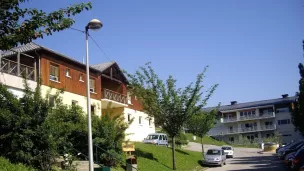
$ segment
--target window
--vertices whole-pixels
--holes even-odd
[[[234,142],[234,137],[229,137],[229,141],[232,142]]]
[[[66,70],[66,77],[70,77],[71,79],[70,70],[68,67]]]
[[[128,104],[131,104],[131,96],[129,92],[128,91],[127,96]]]
[[[139,124],[142,124],[142,116],[139,116]]]
[[[78,101],[74,100],[72,100],[72,105],[78,105]]]
[[[83,74],[80,74],[79,79],[79,81],[84,82],[83,79]]]
[[[90,79],[90,92],[95,92],[95,79]]]
[[[291,136],[293,135],[289,134],[283,134],[282,136],[286,137]]]
[[[57,65],[51,64],[50,67],[50,80],[55,81],[57,81],[58,83],[59,79],[59,66]]]
[[[91,114],[94,115],[95,115],[95,106],[93,105],[91,105]]]
[[[137,100],[137,96],[134,96],[134,99]]]
[[[278,108],[276,109],[276,113],[280,113],[289,112],[289,108],[287,107],[285,108]]]
[[[286,119],[282,120],[278,120],[278,125],[281,125],[290,124],[290,119]]]
[[[243,116],[243,112],[240,112],[240,116]]]
[[[55,104],[55,97],[51,95],[49,95],[49,104],[52,108]]]
[[[163,140],[163,135],[160,135],[159,140]]]
[[[128,114],[128,121],[131,121],[131,114]]]
[[[150,127],[152,123],[152,119],[149,119],[149,125]]]
[[[255,110],[254,111],[253,109],[252,114],[255,115]]]

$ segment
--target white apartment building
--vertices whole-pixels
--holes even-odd
[[[282,136],[282,142],[285,143],[302,138],[299,132],[295,132],[294,126],[291,121],[291,114],[292,104],[295,100],[296,97],[288,97],[288,94],[283,94],[282,98],[258,101],[253,102],[241,103],[237,103],[236,101],[232,101],[230,105],[221,106],[219,110],[218,120],[214,128],[211,129],[208,133],[208,135],[221,140],[225,141],[229,143],[238,143],[242,138],[246,138],[252,141],[256,141],[261,142],[263,138],[270,137],[276,133]],[[213,109],[214,108],[205,108],[206,111]]]

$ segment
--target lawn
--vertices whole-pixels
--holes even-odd
[[[203,139],[203,144],[207,144],[220,146],[227,145],[224,141],[218,141],[208,136],[204,136]],[[192,142],[193,142],[201,143],[201,138],[200,138],[196,136],[196,140],[193,140],[193,134],[187,133],[186,133],[187,139]]]
[[[172,155],[171,148],[169,148],[162,146],[157,146],[149,144],[137,143],[135,143],[136,150],[134,154],[138,157],[137,158],[138,166],[139,170],[148,171],[171,171],[172,169]],[[199,160],[203,159],[202,158],[202,154],[199,152],[194,152],[180,149],[176,149],[176,158],[177,170],[182,171],[197,171],[204,170],[204,168],[199,165]]]

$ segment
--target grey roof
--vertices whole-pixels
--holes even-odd
[[[93,65],[90,66],[92,67],[96,69],[97,69],[102,72],[109,68],[111,66],[117,62],[104,62],[106,63],[102,63]]]
[[[255,101],[253,102],[239,103],[232,105],[228,105],[220,106],[219,111],[224,111],[240,109],[244,108],[248,108],[262,106],[272,105],[288,103],[294,102],[296,100],[296,96],[291,97],[281,98],[267,100]],[[209,108],[204,108],[204,111],[212,111],[210,110],[217,108],[215,107],[207,107]]]

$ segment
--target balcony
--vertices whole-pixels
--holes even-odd
[[[2,58],[1,61],[1,66],[0,71],[8,74],[13,75],[20,77],[24,77],[28,79],[28,80],[32,80],[35,81],[35,69],[32,67],[26,65],[20,64],[20,66],[18,69],[18,63],[14,61],[9,60],[4,58]]]
[[[261,125],[260,127],[256,126],[251,127],[247,127],[238,129],[225,129],[214,132],[209,133],[210,136],[225,135],[235,134],[248,133],[252,132],[267,131],[271,131],[276,129],[276,125]]]
[[[108,108],[108,106],[112,108],[127,107],[127,96],[117,92],[107,89],[102,89],[102,98],[101,100],[102,104],[102,108],[104,109]]]
[[[235,122],[237,121],[237,118],[235,117],[225,117],[227,118],[223,118],[222,123],[226,123]]]
[[[222,118],[221,122],[224,123],[228,123],[240,121],[254,120],[261,119],[273,118],[275,117],[275,113],[273,112],[268,112],[270,113],[265,113],[258,115],[252,115],[240,116],[240,118],[233,117],[229,117],[228,119],[228,117]]]

